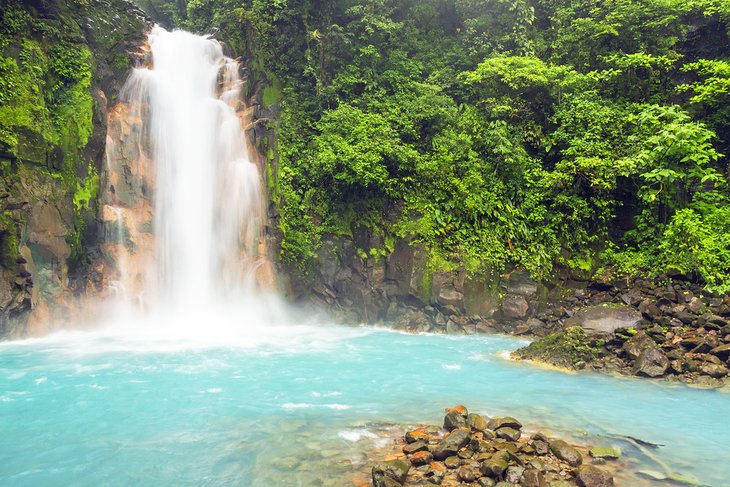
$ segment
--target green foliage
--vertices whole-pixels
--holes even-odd
[[[419,0],[320,0],[219,0],[188,2],[186,24],[202,31],[216,25],[230,45],[249,58],[252,79],[270,81],[263,93],[264,105],[277,104],[281,111],[277,132],[278,163],[274,199],[279,208],[283,258],[306,272],[324,234],[333,233],[354,238],[366,230],[376,248],[359,248],[363,257],[384,255],[395,237],[425,244],[432,268],[463,268],[475,273],[523,266],[536,277],[548,277],[560,264],[623,274],[675,265],[698,273],[714,288],[723,286],[723,252],[712,262],[704,255],[711,237],[723,243],[717,215],[728,196],[726,174],[730,105],[727,94],[729,46],[716,29],[697,35],[697,25],[728,25],[730,10],[716,0],[612,0],[598,3],[581,0]],[[674,236],[692,222],[698,236],[690,248],[670,254]]]

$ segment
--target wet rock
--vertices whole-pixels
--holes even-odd
[[[372,469],[372,478],[374,487],[391,487],[395,481],[397,485],[402,485],[406,480],[409,471],[411,467],[410,463],[400,460],[390,460],[392,461],[381,462],[375,465]]]
[[[639,305],[639,310],[645,318],[652,321],[659,317],[662,314],[659,308],[654,302],[647,300],[643,300]]]
[[[608,472],[592,465],[584,465],[578,471],[576,477],[577,482],[580,487],[609,487],[614,485],[613,476]]]
[[[730,344],[726,344],[713,348],[710,352],[710,353],[719,357],[723,359],[727,359],[730,358]]]
[[[484,416],[474,413],[469,413],[467,419],[467,425],[471,428],[475,430],[483,432],[488,429],[488,422]]]
[[[503,458],[498,456],[494,456],[494,457],[482,463],[480,468],[482,473],[486,476],[496,477],[500,477],[507,469],[509,465],[507,461]]]
[[[540,470],[536,469],[528,469],[524,471],[522,478],[520,482],[521,487],[544,487],[547,485],[544,476]]]
[[[549,444],[545,441],[539,440],[535,440],[532,445],[535,450],[536,454],[542,456],[548,454],[549,448]]]
[[[470,436],[468,431],[463,429],[456,429],[446,436],[437,444],[433,450],[433,455],[436,460],[443,460],[449,457],[457,454],[457,452],[469,442]]]
[[[557,458],[566,462],[574,468],[582,463],[582,455],[578,451],[563,440],[555,440],[549,443],[550,450]]]
[[[418,428],[413,430],[409,431],[405,434],[405,439],[407,443],[412,443],[417,441],[421,441],[428,442],[430,438],[430,436],[426,430],[421,428]]]
[[[493,487],[496,485],[496,481],[491,478],[487,477],[481,477],[477,480],[477,484],[481,487]]]
[[[423,441],[418,441],[406,444],[401,450],[408,455],[413,454],[417,452],[424,451],[428,451],[428,444]]]
[[[449,306],[454,306],[458,308],[463,305],[464,295],[460,292],[452,288],[443,288],[439,290],[437,301],[440,305]]]
[[[525,470],[523,467],[511,466],[506,469],[505,475],[505,481],[510,483],[515,484],[519,483],[522,477]]]
[[[660,350],[657,347],[645,349],[637,358],[632,369],[632,374],[637,375],[654,378],[665,375],[669,367],[669,361],[665,354]]]
[[[480,477],[479,472],[474,468],[470,466],[462,466],[458,471],[457,475],[460,481],[468,483],[473,482]]]
[[[506,319],[521,319],[527,316],[529,309],[529,304],[524,296],[516,295],[508,295],[504,297],[502,304],[502,312]]]
[[[700,371],[704,374],[708,376],[716,379],[720,379],[728,375],[728,370],[725,366],[717,364],[711,363],[706,363],[700,367]]]
[[[498,438],[502,438],[506,440],[515,442],[520,438],[521,434],[520,430],[509,427],[502,427],[495,431]]]
[[[607,447],[599,447],[590,448],[589,452],[590,456],[594,458],[605,459],[616,459],[620,458],[621,454],[621,450],[619,448]]]
[[[516,419],[507,415],[506,417],[494,417],[489,420],[488,424],[488,428],[493,431],[505,427],[520,429],[522,428],[522,424]]]
[[[410,456],[409,460],[414,466],[418,466],[430,464],[433,459],[433,454],[426,450],[417,451],[417,452]]]
[[[452,410],[445,415],[444,422],[444,427],[447,431],[451,431],[455,429],[460,428],[466,427],[467,420],[462,413],[458,411]]]
[[[461,464],[461,462],[458,456],[450,456],[444,460],[444,464],[446,468],[450,469],[454,469],[458,468]]]
[[[619,306],[604,304],[582,308],[575,312],[572,317],[565,321],[564,327],[579,326],[585,329],[588,334],[608,334],[612,333],[619,328],[634,328],[642,318],[641,313],[629,306]]]

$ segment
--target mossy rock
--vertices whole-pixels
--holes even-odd
[[[590,363],[601,355],[600,343],[588,336],[583,328],[575,326],[537,340],[527,346],[512,352],[512,357],[523,360],[533,360],[565,368],[573,369],[580,363]]]

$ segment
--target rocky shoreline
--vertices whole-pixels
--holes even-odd
[[[683,279],[666,279],[658,282],[638,280],[627,286],[601,286],[575,291],[573,296],[553,306],[539,318],[533,320],[547,323],[545,328],[534,322],[529,328],[539,333],[557,326],[560,330],[538,339],[528,346],[513,352],[512,358],[542,362],[559,367],[576,370],[583,369],[652,378],[663,378],[703,387],[722,387],[727,384],[730,371],[730,295],[720,296],[705,292],[697,285]],[[520,334],[521,328],[516,328],[513,333]]]
[[[573,446],[564,440],[550,437],[540,431],[528,436],[522,429],[522,424],[513,417],[488,417],[470,412],[463,405],[446,410],[442,428],[422,426],[410,430],[384,454],[383,460],[372,466],[371,474],[373,487],[405,487],[419,485],[502,487],[518,484],[524,487],[606,487],[614,485],[614,475],[621,465],[618,461],[621,451],[609,446],[601,446],[590,449],[584,446]]]

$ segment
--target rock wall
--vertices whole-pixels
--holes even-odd
[[[98,246],[101,227],[98,223],[96,202],[98,179],[105,157],[107,106],[116,99],[150,23],[144,14],[126,0],[103,0],[83,4],[64,0],[32,0],[27,2],[11,1],[3,5],[0,60],[12,69],[2,73],[13,78],[15,85],[3,84],[0,91],[4,111],[0,127],[0,339],[42,334],[52,327],[78,320],[76,301],[101,287],[100,276],[94,268],[103,256]]]

